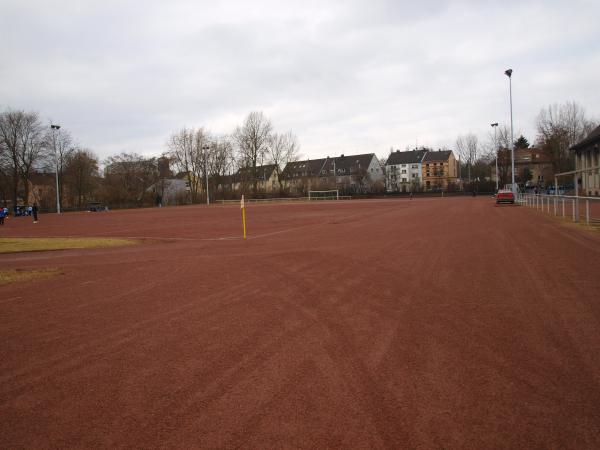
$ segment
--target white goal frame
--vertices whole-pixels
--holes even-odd
[[[309,201],[316,200],[339,200],[339,190],[320,190],[322,191],[308,190],[308,197]],[[314,195],[316,194],[327,194],[325,195]]]

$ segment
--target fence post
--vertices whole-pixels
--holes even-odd
[[[544,213],[545,207],[545,198],[543,197],[541,197],[541,212]]]
[[[553,199],[554,216],[558,215],[557,214],[557,205],[556,198]]]
[[[589,227],[590,222],[589,207],[589,200],[586,199],[586,223]]]
[[[572,202],[572,208],[573,222],[576,222],[575,207],[575,199],[573,199]]]
[[[562,198],[562,216],[564,220],[565,217],[565,200],[566,199]]]

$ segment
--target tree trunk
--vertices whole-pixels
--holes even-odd
[[[12,187],[13,189],[12,193],[13,211],[15,207],[16,208],[18,196],[19,178],[18,169],[16,165],[13,168],[13,185]]]
[[[27,175],[23,175],[22,179],[24,187],[24,200],[23,198],[24,204],[29,204],[29,194],[30,192],[28,179]]]

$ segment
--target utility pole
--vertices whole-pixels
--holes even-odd
[[[56,169],[55,179],[56,183],[56,204],[57,214],[61,214],[60,198],[59,193],[59,181],[58,177],[59,165],[58,155],[56,145],[56,132],[60,129],[60,125],[51,124],[51,126],[53,137],[53,143],[55,159]]]
[[[498,123],[492,123],[491,126],[493,127],[494,131],[494,143],[495,159],[495,163],[496,185],[496,192],[498,192],[499,188],[498,167],[498,149],[496,133],[498,125]]]

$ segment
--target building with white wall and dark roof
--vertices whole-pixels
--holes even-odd
[[[385,166],[385,183],[387,192],[412,192],[420,190],[422,179],[422,170],[421,166],[423,158],[427,152],[426,148],[421,150],[403,151],[398,150],[390,153]]]

